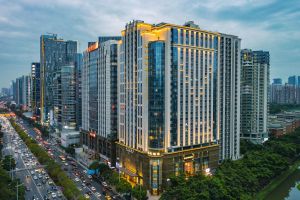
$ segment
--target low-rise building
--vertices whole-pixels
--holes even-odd
[[[274,115],[270,116],[269,119],[268,127],[269,135],[272,137],[279,137],[292,132],[295,131],[296,128],[300,127],[300,112],[298,111],[294,111],[296,112],[287,112],[281,113]]]

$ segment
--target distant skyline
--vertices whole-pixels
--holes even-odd
[[[270,79],[277,78],[282,78],[285,83],[289,75],[300,75],[300,19],[300,4],[298,0],[281,1],[277,0],[201,0],[193,1],[189,0],[141,1],[134,0],[120,1],[115,0],[107,1],[100,0],[96,1],[68,0],[0,0],[0,68],[1,72],[0,87],[8,87],[11,80],[22,75],[30,74],[30,62],[39,62],[39,38],[41,34],[54,33],[66,40],[77,40],[80,45],[79,50],[83,51],[87,46],[87,42],[97,40],[97,36],[120,35],[120,31],[124,29],[125,24],[132,20],[137,19],[150,23],[166,22],[176,24],[182,24],[187,21],[193,21],[203,29],[237,35],[242,39],[242,48],[249,48],[255,50],[270,51],[271,69]]]

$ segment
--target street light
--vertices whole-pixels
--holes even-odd
[[[117,157],[117,161],[116,166],[118,169],[119,179],[119,183],[120,181],[120,166],[119,159],[120,161],[119,157]]]
[[[18,185],[18,180],[17,182],[17,186],[16,184],[17,190],[17,200],[18,200],[18,190],[19,186],[25,185],[23,184],[25,183],[22,183]]]

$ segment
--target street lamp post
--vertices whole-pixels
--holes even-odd
[[[118,167],[117,165],[118,169],[119,181],[120,183],[120,166],[119,159],[120,161],[119,157],[117,157],[117,161]]]
[[[17,200],[19,200],[18,197],[18,190],[19,186],[21,186],[25,184],[23,183],[22,183],[18,185],[18,180],[17,182],[17,186],[16,184],[17,190]]]

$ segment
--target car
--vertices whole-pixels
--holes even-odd
[[[108,195],[106,195],[105,198],[107,200],[111,200],[112,198]]]
[[[36,176],[34,176],[33,179],[36,180],[39,178]]]
[[[87,176],[89,177],[87,178],[92,179],[92,176],[90,175]]]
[[[37,183],[37,186],[40,187],[43,185],[41,183]]]
[[[58,190],[57,195],[58,197],[62,197],[62,193],[59,191]]]
[[[52,192],[51,194],[52,198],[56,198],[57,194],[56,196],[56,193]]]
[[[117,195],[112,196],[112,199],[120,199],[121,197],[121,196],[117,194]]]
[[[106,182],[102,182],[103,187],[107,187],[108,186]]]
[[[91,189],[94,193],[96,190],[96,188],[95,187],[91,187]]]
[[[112,188],[109,186],[107,186],[106,189],[110,191],[112,191]]]
[[[49,181],[48,184],[51,185],[54,183],[51,181]]]
[[[63,165],[67,166],[70,164],[66,163]]]
[[[101,194],[98,192],[96,192],[95,195],[97,198],[101,198]]]
[[[82,183],[82,187],[85,187],[86,186],[85,183]]]
[[[88,186],[90,186],[92,184],[89,182],[84,183]]]
[[[85,199],[90,199],[90,196],[87,194],[84,195]]]
[[[34,174],[36,173],[33,171],[31,171],[32,176]]]
[[[26,191],[30,191],[31,190],[29,186],[26,186]]]
[[[79,182],[79,178],[75,178],[75,181],[78,182]]]
[[[87,174],[87,170],[83,170],[83,172]]]
[[[42,179],[40,178],[44,177],[40,174],[38,174],[38,178]]]

